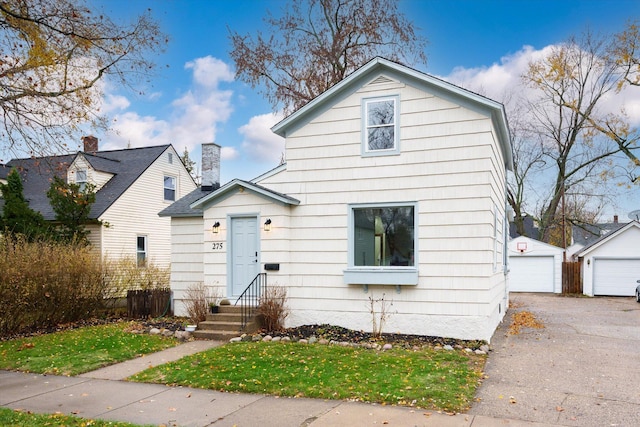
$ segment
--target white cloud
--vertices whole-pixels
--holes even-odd
[[[101,144],[101,149],[113,149],[130,147],[138,147],[173,143],[174,145],[182,147],[186,146],[189,151],[203,143],[216,141],[217,125],[227,122],[233,110],[231,103],[233,92],[219,88],[222,82],[233,82],[233,73],[228,65],[212,56],[198,58],[185,64],[185,69],[193,71],[192,87],[182,95],[171,102],[171,111],[168,119],[160,119],[153,116],[142,116],[134,112],[127,112],[130,103],[123,96],[109,95],[105,96],[105,112],[122,111],[113,116],[112,131],[105,135],[105,139]],[[159,94],[155,93],[151,99],[159,98]]]
[[[270,114],[259,115],[251,118],[248,123],[240,127],[239,132],[244,136],[242,147],[244,151],[251,159],[264,163],[275,163],[279,162],[284,152],[284,139],[272,132],[270,128],[282,119],[282,115]]]
[[[238,150],[234,147],[224,146],[226,147],[221,147],[221,160],[234,160],[238,158],[239,158],[240,154]]]
[[[469,68],[457,67],[449,75],[442,78],[455,84],[505,104],[508,110],[510,101],[519,98],[534,100],[539,96],[534,89],[523,84],[521,76],[525,74],[530,63],[550,54],[552,50],[559,46],[550,45],[536,51],[532,46],[524,46],[519,52],[501,57],[500,63],[495,63],[488,67]],[[600,102],[599,111],[604,113],[609,112],[620,112],[623,108],[634,126],[640,125],[640,89],[630,86],[620,93],[611,93]]]

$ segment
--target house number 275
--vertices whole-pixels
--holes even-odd
[[[214,242],[212,245],[212,249],[215,250],[222,250],[223,248],[223,242]]]

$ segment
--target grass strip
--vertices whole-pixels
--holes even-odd
[[[60,414],[38,414],[5,408],[0,408],[0,425],[4,426],[23,427],[57,427],[61,426],[74,427],[85,427],[89,426],[96,427],[142,427],[138,425],[124,422],[109,421],[88,419]]]
[[[126,331],[132,326],[132,322],[119,322],[119,323],[82,328],[49,334],[0,342],[0,369],[24,371],[44,374],[67,375],[75,375],[134,358],[146,354],[162,350],[177,345],[177,340],[156,335],[136,334]]]
[[[486,357],[462,352],[429,349],[415,350],[397,349],[383,352],[358,348],[323,345],[310,345],[295,343],[260,343],[229,344],[190,356],[177,361],[146,370],[130,378],[134,381],[170,384],[232,392],[243,392],[287,396],[361,401],[435,409],[456,412],[468,409],[480,380]]]

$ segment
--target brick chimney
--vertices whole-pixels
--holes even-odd
[[[86,136],[82,138],[84,147],[84,152],[93,154],[97,152],[98,150],[98,138],[94,136]]]
[[[211,191],[220,187],[220,155],[221,147],[214,143],[202,144],[202,159],[201,166],[202,176],[201,191]]]
[[[618,224],[618,215],[614,215],[613,218],[613,222],[614,224]]]

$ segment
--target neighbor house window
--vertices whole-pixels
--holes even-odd
[[[176,178],[174,177],[168,176],[164,176],[164,200],[171,201],[175,201],[176,185]]]
[[[351,205],[349,213],[349,254],[348,267],[345,273],[345,282],[360,284],[417,284],[416,254],[417,244],[417,220],[415,204],[394,204],[379,205]]]
[[[137,264],[138,267],[142,267],[146,266],[147,262],[147,236],[141,235],[137,235],[137,248],[136,252]]]
[[[81,169],[76,171],[76,177],[75,182],[79,187],[79,191],[84,191],[86,187],[87,181],[87,170],[85,169]]]
[[[398,97],[379,98],[365,99],[363,105],[363,155],[380,155],[395,154],[399,153],[399,138],[398,115],[397,109],[398,105]]]

